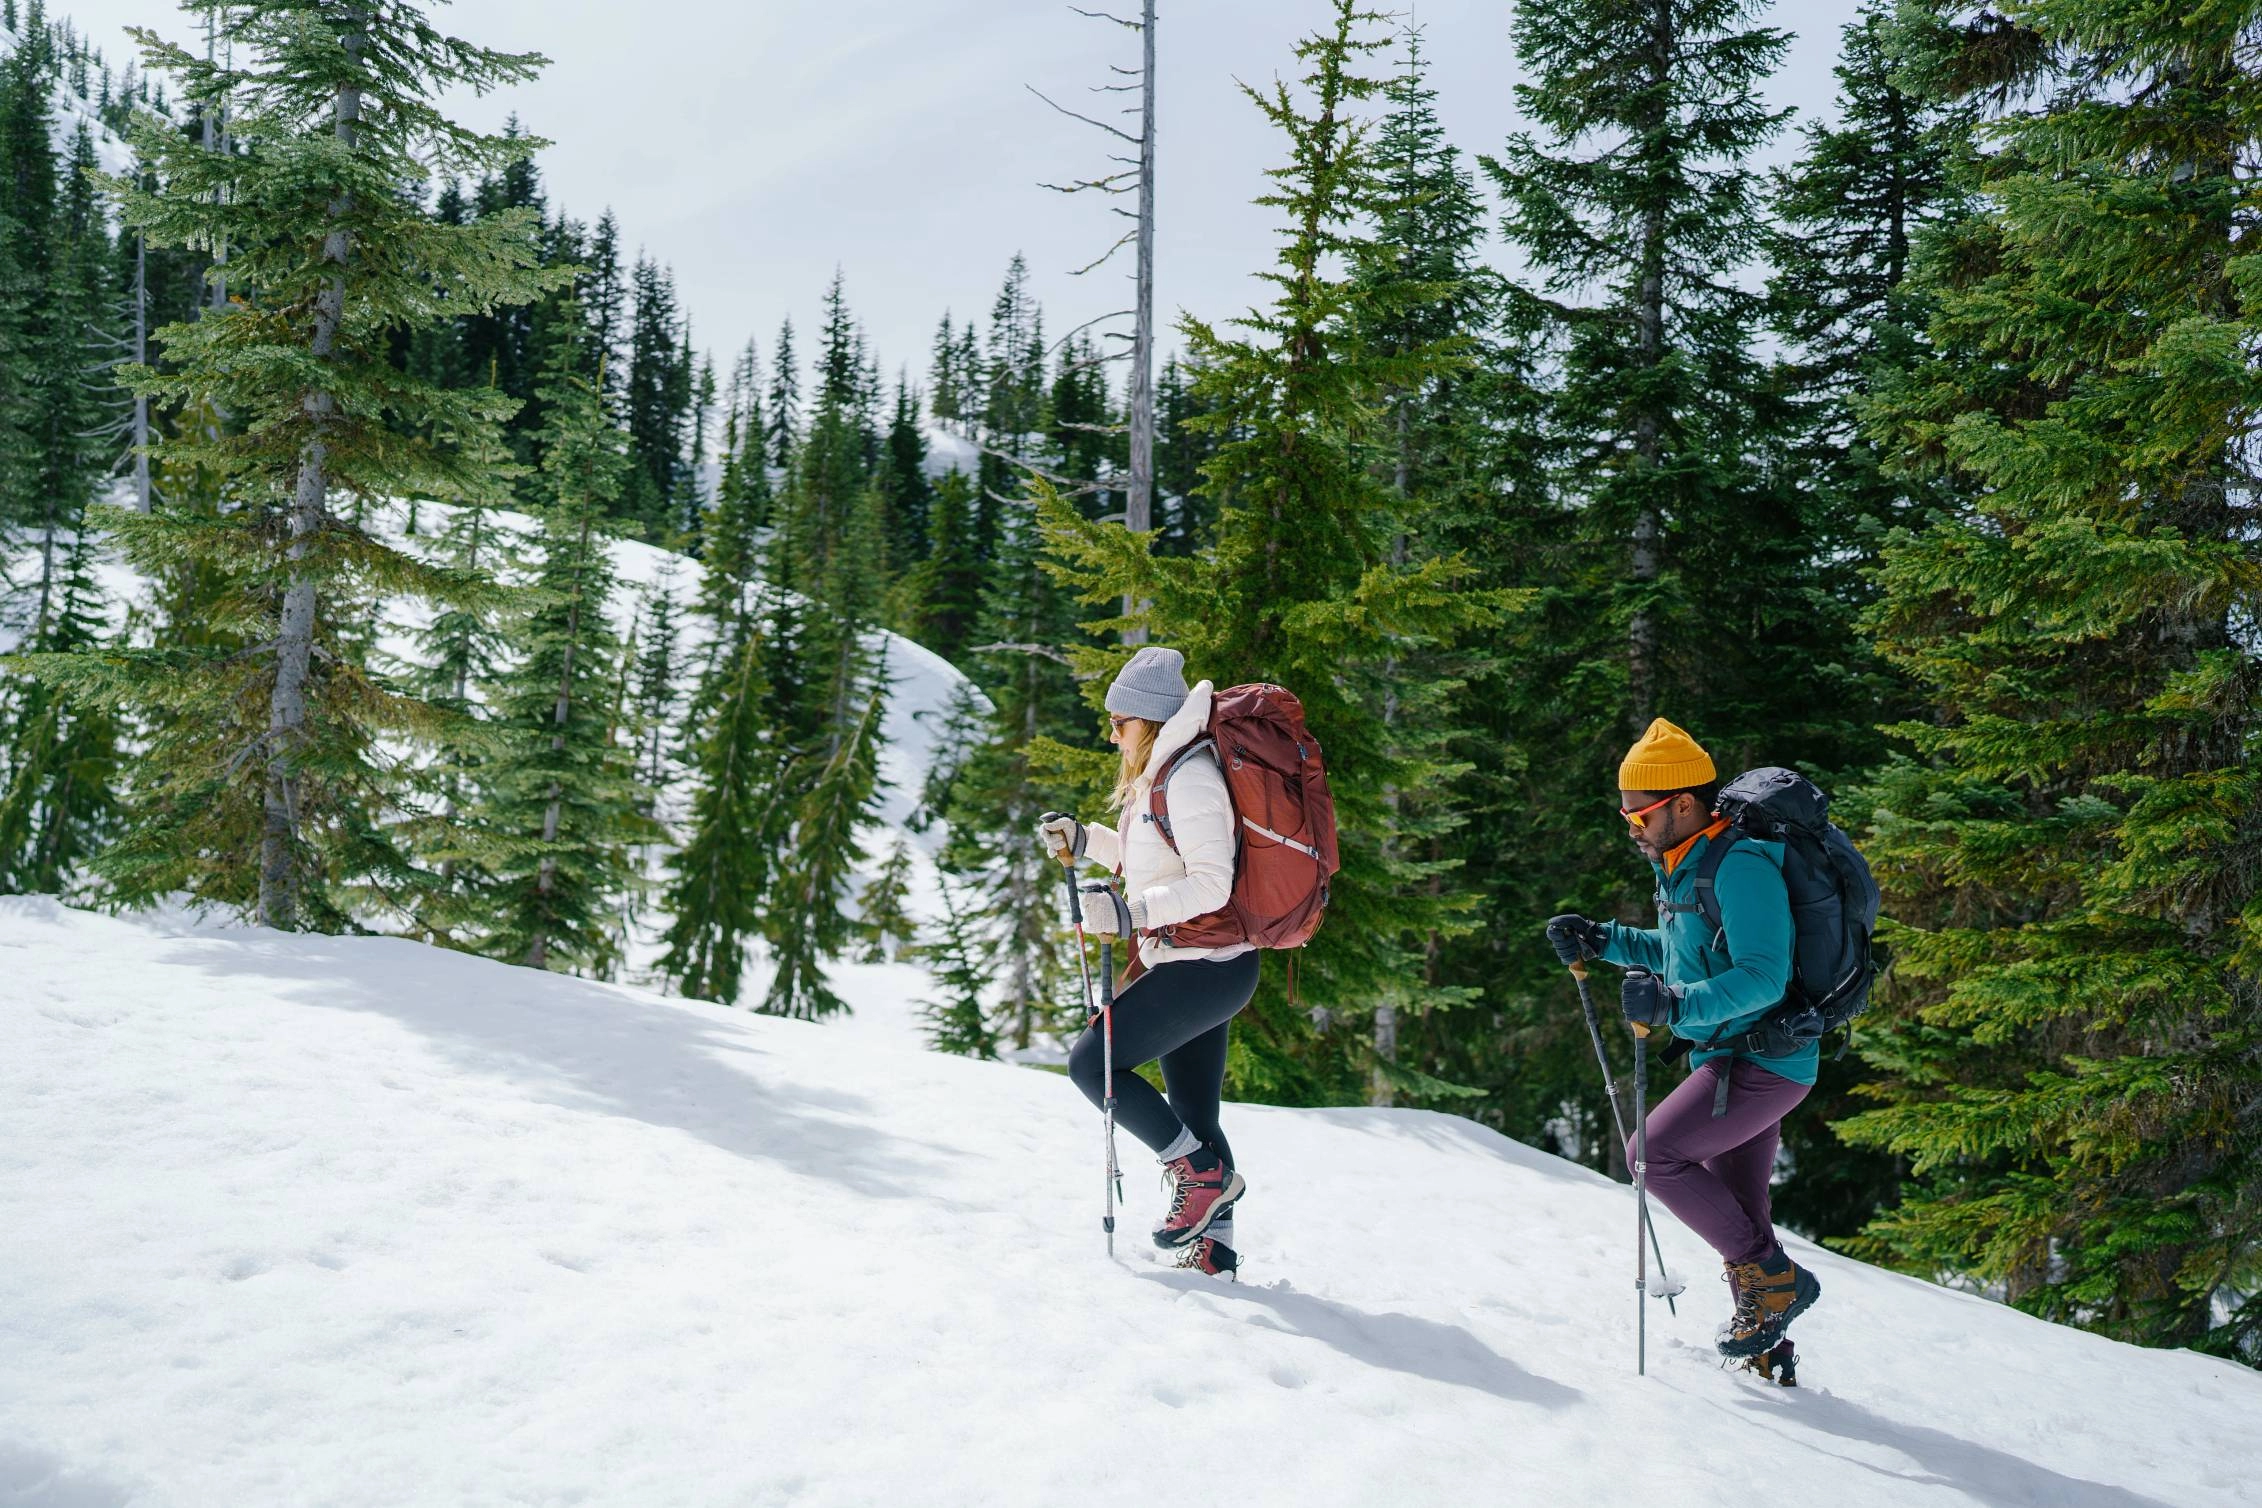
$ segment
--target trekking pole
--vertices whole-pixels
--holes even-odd
[[[1635,1157],[1633,1175],[1637,1207],[1637,1376],[1646,1375],[1646,1357],[1647,1239],[1653,1235],[1649,1225],[1646,1206],[1646,1051],[1647,1026],[1634,1026]]]
[[[1103,1045],[1103,1071],[1106,1090],[1103,1107],[1106,1153],[1106,1174],[1104,1226],[1108,1253],[1112,1258],[1116,1200],[1121,1196],[1114,1130],[1116,1092],[1113,1077],[1113,1040],[1112,1017],[1115,991],[1111,939],[1103,935],[1101,947],[1100,993]]]
[[[1103,1225],[1109,1257],[1113,1256],[1114,1206],[1119,1193],[1120,1180],[1113,1129],[1115,1094],[1112,1073],[1112,949],[1102,941],[1103,1001],[1100,1012],[1103,1030],[1103,1070],[1106,1087],[1103,1119],[1105,1142],[1104,1166],[1105,1182]],[[1086,940],[1072,854],[1062,860],[1069,923],[1074,931],[1084,1005],[1089,1016],[1093,1008],[1092,980],[1086,953]]]
[[[1608,1061],[1600,1028],[1598,1010],[1592,998],[1584,962],[1574,962],[1568,966],[1577,987],[1590,1037],[1602,1074],[1614,1124],[1621,1148],[1629,1142],[1622,1112],[1617,1098],[1613,1072]],[[1677,1316],[1676,1293],[1680,1290],[1672,1283],[1653,1225],[1648,1232],[1650,1245],[1656,1256],[1660,1283],[1670,1311]]]

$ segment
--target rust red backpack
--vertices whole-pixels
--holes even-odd
[[[1294,949],[1306,943],[1318,928],[1328,901],[1330,880],[1339,868],[1335,815],[1319,744],[1307,730],[1300,701],[1282,686],[1259,682],[1215,692],[1206,734],[1173,754],[1153,780],[1150,813],[1165,840],[1177,852],[1167,806],[1168,783],[1180,764],[1200,751],[1212,751],[1224,775],[1236,825],[1236,856],[1232,889],[1224,909],[1157,930],[1171,946],[1212,948],[1247,942],[1261,949]]]

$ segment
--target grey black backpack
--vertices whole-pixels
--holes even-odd
[[[1695,874],[1696,907],[1719,936],[1722,924],[1714,883],[1721,862],[1742,837],[1783,843],[1783,869],[1794,925],[1792,978],[1784,1001],[1756,1027],[1736,1038],[1698,1044],[1707,1049],[1725,1046],[1772,1056],[1787,1055],[1847,1024],[1867,1007],[1876,966],[1872,938],[1880,908],[1880,892],[1868,865],[1844,831],[1828,820],[1829,797],[1811,781],[1788,769],[1769,767],[1748,771],[1722,787],[1714,807],[1731,825],[1720,841],[1708,845]]]

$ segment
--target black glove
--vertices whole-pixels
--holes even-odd
[[[1627,970],[1621,989],[1621,1009],[1623,1017],[1639,1036],[1669,1028],[1680,1004],[1683,990],[1666,983],[1649,970],[1637,967]]]
[[[1607,933],[1603,924],[1591,921],[1578,914],[1560,914],[1550,919],[1546,925],[1546,933],[1560,961],[1567,966],[1600,956],[1607,942]]]

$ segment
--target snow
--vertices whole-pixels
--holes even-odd
[[[1725,1305],[1693,1237],[1667,1222],[1666,1257],[1693,1280],[1676,1319],[1652,1303],[1649,1377],[1632,1376],[1631,1197],[1598,1176],[1453,1118],[1418,1112],[1229,1110],[1251,1192],[1238,1225],[1250,1281],[1234,1286],[1161,1267],[1142,1236],[1160,1203],[1142,1155],[1127,1143],[1130,1204],[1114,1261],[1100,1250],[1097,1119],[1059,1075],[926,1054],[900,1031],[912,970],[844,970],[860,1010],[854,1027],[787,1022],[501,965],[393,939],[304,937],[109,918],[19,897],[0,908],[0,1505],[1041,1505],[1116,1497],[1257,1506],[1508,1502],[2201,1505],[2249,1503],[2262,1472],[2262,1375],[2192,1354],[2135,1350],[1795,1244],[1825,1293],[1798,1328],[1807,1385],[1788,1392],[1718,1370],[1708,1338]]]
[[[938,479],[945,474],[955,471],[971,477],[978,475],[981,455],[979,446],[972,440],[954,431],[938,425],[928,425],[923,432],[927,448],[926,460],[923,470],[928,477]]]

